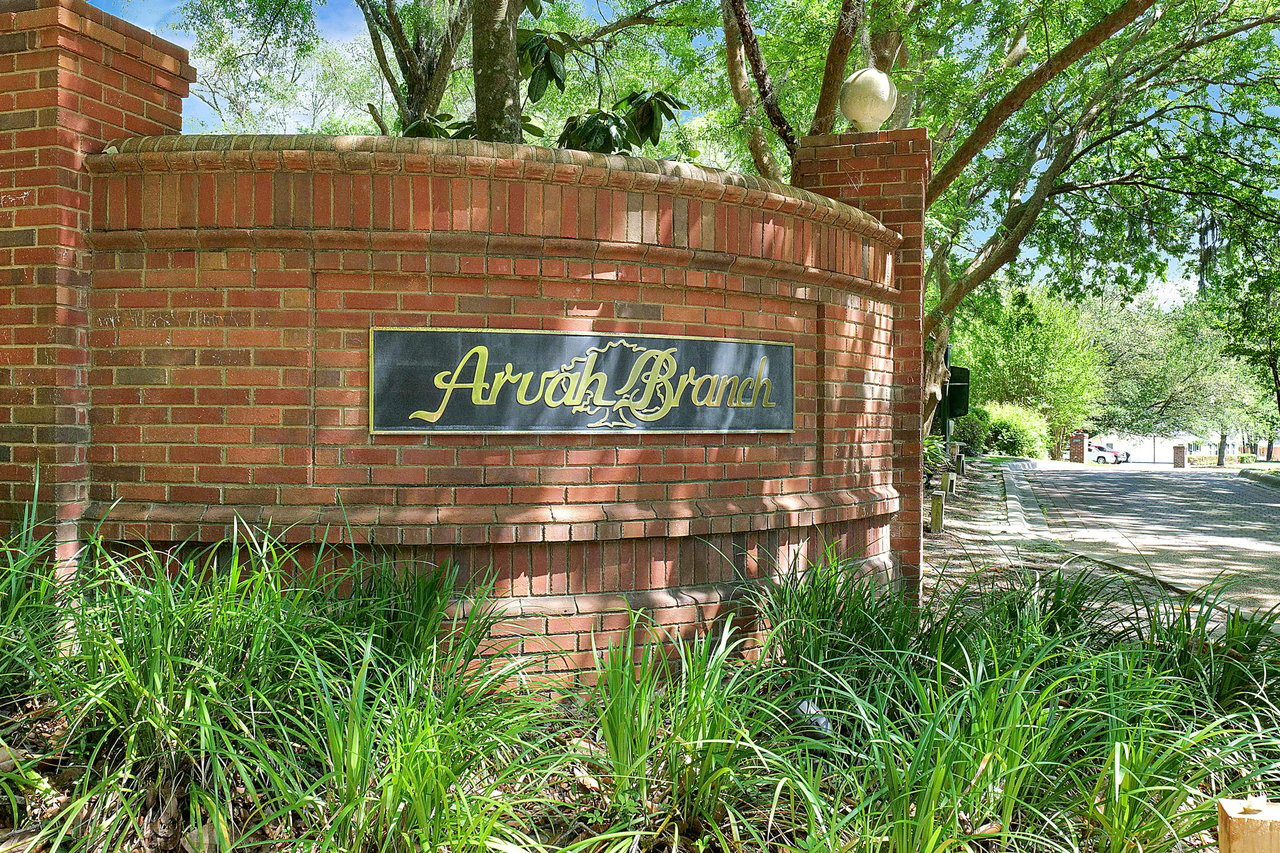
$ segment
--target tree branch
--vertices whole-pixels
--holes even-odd
[[[1070,165],[1072,155],[1100,113],[1096,107],[1083,117],[1078,126],[1062,140],[1061,146],[1050,163],[1038,179],[1035,190],[1026,201],[1012,201],[1000,225],[988,240],[976,257],[971,260],[963,275],[924,320],[923,331],[926,338],[930,337],[945,318],[951,315],[965,297],[1016,257],[1022,244],[1049,200],[1056,181]]]
[[[654,25],[661,23],[659,19],[653,16],[653,12],[663,7],[675,4],[678,0],[657,0],[635,12],[601,26],[592,32],[579,38],[574,38],[580,46],[585,46],[599,41],[617,32],[635,26]]]
[[[1076,38],[1025,77],[984,116],[947,162],[936,171],[928,186],[926,194],[926,207],[931,206],[959,176],[968,165],[991,141],[1004,123],[1034,95],[1052,80],[1082,58],[1112,35],[1125,27],[1154,4],[1155,0],[1126,0],[1121,6],[1087,31]]]
[[[770,77],[744,0],[727,0],[739,29],[745,55],[756,83],[764,111],[774,130],[782,140],[790,156],[794,156],[798,143],[794,129],[782,112],[777,99],[777,95]]]
[[[355,0],[364,15],[369,33],[374,54],[380,71],[397,105],[403,127],[407,126],[412,120],[409,109],[401,92],[398,81],[390,67],[382,41],[382,32],[375,17],[377,10],[369,0]]]
[[[840,90],[857,29],[863,18],[863,6],[860,0],[843,0],[835,29],[828,47],[821,86],[809,135],[828,134],[835,126]]]
[[[369,113],[377,126],[383,135],[390,135],[389,129],[385,121],[378,110],[373,103],[367,103],[366,105]]]
[[[747,76],[746,64],[741,37],[736,18],[729,5],[729,0],[721,0],[726,49],[726,62],[732,95],[743,116],[748,148],[757,171],[762,177],[781,181],[781,175],[774,153],[764,129],[757,124],[749,121],[751,115],[759,106]]]
[[[472,8],[471,0],[459,0],[455,13],[448,25],[446,37],[441,47],[439,58],[427,82],[423,108],[426,113],[433,114],[438,112],[450,79],[455,69],[454,62],[459,46],[466,35],[471,18]]]

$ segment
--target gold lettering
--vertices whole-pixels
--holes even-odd
[[[489,403],[492,404],[496,403],[499,393],[504,385],[509,384],[515,384],[516,375],[513,364],[507,363],[502,371],[501,371],[494,376],[493,388],[489,398]]]
[[[756,385],[756,380],[751,377],[746,377],[742,379],[737,392],[731,399],[728,405],[734,408],[749,408],[754,406],[754,394],[750,403],[744,403],[743,400],[748,388],[754,389]]]
[[[599,353],[591,352],[587,358],[572,398],[565,401],[575,407],[575,411],[581,412],[592,406],[613,406],[615,401],[607,397],[609,378],[607,374],[596,370],[596,364]]]
[[[648,422],[659,420],[667,414],[674,405],[674,390],[671,381],[679,366],[674,356],[675,348],[664,350],[647,350],[635,361],[625,384],[618,392],[619,400],[614,405],[615,410],[628,409],[637,419]],[[658,399],[657,408],[650,409],[656,395]]]
[[[673,401],[673,407],[677,408],[681,405],[684,393],[693,383],[696,376],[696,369],[691,367],[686,373],[681,376],[676,388]]]
[[[484,380],[488,365],[488,347],[477,345],[467,352],[452,372],[442,371],[434,377],[434,387],[446,391],[437,409],[431,411],[419,410],[410,414],[410,419],[420,419],[433,423],[438,421],[448,404],[454,391],[469,388],[471,392],[471,400],[474,405],[492,405],[492,400],[485,400],[484,393],[490,386]],[[469,380],[463,381],[461,376],[474,355],[475,365]]]
[[[763,397],[762,408],[771,408],[776,406],[776,403],[772,402],[770,398],[772,386],[771,382],[768,378],[760,380],[759,386],[763,391]]]
[[[567,403],[572,404],[582,377],[582,373],[571,373],[557,372],[551,379],[545,390],[543,400],[546,406],[553,408],[559,407]],[[557,400],[553,395],[557,388],[564,392]]]
[[[700,407],[719,406],[718,398],[722,387],[723,377],[715,374],[703,374],[694,382],[690,397],[692,404]],[[703,390],[705,384],[707,390]]]
[[[520,405],[529,406],[541,401],[545,392],[547,381],[558,374],[558,371],[548,371],[541,374],[541,378],[537,393],[532,399],[527,396],[529,386],[534,376],[534,372],[521,373],[517,389],[517,401]]]

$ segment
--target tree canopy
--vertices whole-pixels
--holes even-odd
[[[1103,354],[1094,347],[1078,308],[1051,297],[1042,287],[974,301],[957,319],[958,331],[951,361],[971,369],[971,392],[976,403],[1013,403],[1030,409],[1045,417],[1055,449],[1060,449],[1067,433],[1081,426],[1093,414],[1103,390]]]
[[[544,142],[612,151],[649,147],[660,156],[691,158],[784,180],[799,137],[845,126],[834,112],[839,83],[851,68],[871,63],[893,74],[901,94],[892,127],[925,126],[934,140],[936,172],[929,189],[926,329],[932,349],[929,382],[936,388],[956,309],[993,279],[1042,283],[1068,299],[1106,293],[1123,301],[1166,274],[1172,261],[1200,259],[1206,224],[1280,223],[1280,12],[1270,0],[1042,0],[1019,3],[994,0],[618,0],[595,8],[574,0],[412,0],[354,0],[367,22],[370,61],[386,97],[366,110],[383,132],[467,135],[512,141],[545,126]],[[317,50],[312,0],[187,0],[186,24],[197,36],[197,56],[233,57],[253,73],[206,77],[207,88],[233,115],[276,93],[267,77],[288,77],[286,54],[308,57]],[[683,119],[675,132],[662,137],[643,118]],[[634,114],[634,97],[654,108]]]

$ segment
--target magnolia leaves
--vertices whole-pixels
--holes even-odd
[[[447,112],[434,115],[428,115],[412,123],[402,131],[402,135],[406,137],[450,139],[476,139],[476,125],[474,120],[459,120]],[[528,115],[521,115],[521,125],[524,136],[539,138],[545,135],[545,130]]]
[[[613,111],[596,109],[568,118],[556,144],[561,147],[606,154],[627,153],[633,149],[658,142],[667,121],[677,121],[678,112],[690,109],[687,105],[666,92],[633,91],[613,105]]]
[[[578,46],[576,40],[566,32],[551,33],[539,30],[519,29],[517,33],[519,57],[522,75],[528,78],[528,97],[530,103],[537,103],[545,94],[549,84],[554,83],[561,93],[565,91],[565,55]]]

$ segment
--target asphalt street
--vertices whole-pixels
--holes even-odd
[[[1167,466],[1137,465],[1096,466],[1043,463],[1039,469],[1022,472],[1038,500],[1054,537],[1082,552],[1143,572],[1184,589],[1199,589],[1221,577],[1231,583],[1228,599],[1247,608],[1268,608],[1280,605],[1280,491],[1234,476],[1234,472],[1210,470],[1175,470]]]

